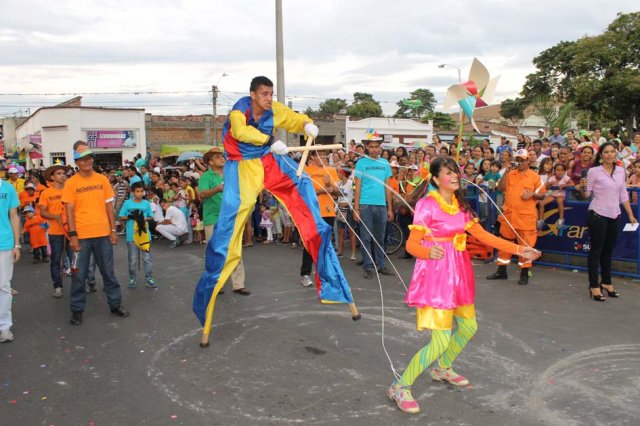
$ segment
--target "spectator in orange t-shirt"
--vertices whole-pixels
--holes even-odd
[[[505,201],[504,206],[504,215],[499,217],[501,237],[512,242],[517,239],[517,244],[533,248],[537,239],[537,201],[545,198],[546,189],[539,175],[530,169],[527,150],[519,149],[515,155],[517,165],[512,170],[508,167],[498,184],[497,189],[504,192]],[[507,279],[507,266],[510,262],[511,255],[503,251],[499,251],[497,261],[499,270],[486,278],[491,280],[496,279]],[[524,285],[528,284],[528,272],[532,265],[531,261],[525,259],[521,256],[519,260],[519,265],[521,269],[519,284]],[[515,233],[511,226],[515,229]]]
[[[338,186],[339,179],[335,168],[329,166],[328,151],[323,150],[319,151],[311,151],[309,157],[312,163],[304,168],[306,173],[310,178],[317,193],[320,213],[325,222],[333,229],[336,214],[335,207],[336,203],[334,200],[340,193]],[[301,284],[306,287],[312,286],[314,281],[311,277],[312,266],[314,261],[306,248],[303,252],[301,271],[300,269],[301,280]]]
[[[67,226],[66,213],[62,201],[62,197],[65,181],[67,180],[66,173],[69,169],[69,166],[55,165],[46,169],[44,173],[44,178],[49,181],[51,186],[42,192],[38,201],[41,216],[46,220],[49,225],[49,242],[51,249],[51,260],[50,271],[54,289],[54,297],[59,298],[63,296],[62,289],[63,285],[62,276],[62,266],[65,256],[70,259],[74,256],[64,227]]]
[[[113,207],[115,195],[108,179],[104,176],[95,172],[93,168],[94,156],[84,141],[77,141],[74,145],[74,159],[79,169],[78,173],[68,179],[63,190],[62,201],[65,205],[69,227],[70,246],[77,254],[77,272],[73,274],[70,295],[71,325],[80,325],[86,304],[85,282],[92,253],[103,278],[104,289],[111,312],[125,318],[130,314],[121,305],[121,290],[114,271],[113,245],[117,244],[118,237],[116,231],[115,216]]]
[[[23,209],[23,213],[25,216],[25,222],[23,228],[23,234],[28,233],[31,247],[33,251],[34,258],[33,263],[36,264],[41,262],[48,263],[49,261],[47,255],[47,240],[45,227],[46,223],[40,216],[35,214],[35,209],[29,205]]]
[[[25,185],[25,189],[21,192],[19,194],[20,207],[23,209],[27,206],[35,207],[35,202],[36,204],[37,197],[35,189],[35,185],[31,182],[29,182]]]

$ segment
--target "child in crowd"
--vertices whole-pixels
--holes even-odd
[[[278,206],[280,203],[274,200],[275,204],[270,207],[271,214],[274,225],[275,235],[275,239],[279,241],[283,238],[283,231],[282,222]]]
[[[465,164],[464,171],[463,175],[462,173],[462,178],[467,180],[471,182],[474,182],[477,175],[475,167],[475,165],[473,162],[469,162]],[[463,188],[466,186],[464,182],[463,183]]]
[[[271,215],[271,211],[263,203],[260,207],[260,212],[261,218],[260,222],[259,227],[267,232],[267,238],[264,242],[264,244],[269,244],[273,242],[273,223]]]
[[[153,219],[149,221],[149,226],[151,234],[154,239],[159,239],[159,234],[156,230],[156,225],[164,220],[164,216],[162,208],[159,204],[159,197],[152,192],[150,192],[147,197],[148,201],[150,202],[150,206],[152,211]]]
[[[41,262],[48,263],[47,248],[48,243],[46,233],[47,223],[40,216],[35,214],[35,210],[29,205],[22,210],[25,217],[22,235],[29,233],[29,243],[33,251],[34,258],[33,263],[36,264]]]
[[[163,198],[164,199],[171,203],[173,202],[175,196],[175,192],[171,189],[171,185],[169,183],[165,183],[164,185]]]
[[[194,199],[191,206],[192,214],[193,240],[194,244],[206,244],[207,242],[204,232],[204,227],[202,219],[202,209],[201,205],[200,200]]]
[[[632,164],[632,171],[627,181],[627,186],[629,187],[636,188],[640,187],[640,159],[636,159]],[[635,190],[632,194],[632,203],[638,203],[638,194]]]
[[[551,157],[546,157],[541,161],[538,172],[540,176],[542,183],[546,184],[548,180],[553,174],[554,167],[553,166],[553,161]]]
[[[545,184],[548,189],[552,187],[557,187],[558,189],[552,191],[542,200],[538,202],[539,216],[538,225],[538,229],[542,229],[545,223],[543,217],[544,211],[544,207],[551,202],[556,201],[558,208],[558,212],[559,218],[557,222],[558,227],[564,227],[564,209],[565,193],[564,188],[573,185],[571,178],[567,175],[565,166],[561,163],[558,163],[554,168],[554,175],[548,178],[547,182]]]
[[[126,238],[128,251],[129,273],[129,288],[136,288],[136,280],[137,258],[141,255],[144,263],[145,285],[150,288],[157,288],[157,285],[153,279],[152,274],[152,261],[149,249],[151,239],[148,227],[147,222],[154,218],[150,203],[144,197],[145,192],[142,182],[137,182],[132,185],[132,193],[133,197],[125,201],[120,212],[120,219],[126,222]],[[135,232],[139,233],[136,239]]]
[[[290,216],[284,205],[280,204],[279,203],[278,207],[280,218],[282,223],[283,231],[282,243],[287,244],[291,243],[292,229],[292,221]]]

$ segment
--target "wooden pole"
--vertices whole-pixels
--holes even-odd
[[[358,310],[355,304],[356,303],[350,303],[349,306],[351,313],[353,321],[357,321],[357,320],[361,319],[361,315]]]
[[[310,148],[314,140],[315,139],[308,136],[306,138],[306,144],[304,148],[308,148],[307,149],[303,151],[302,158],[301,158],[297,172],[297,177],[301,177],[302,174],[306,165],[307,160],[309,152],[310,152],[309,148]],[[288,149],[291,150],[291,148]]]
[[[342,144],[332,144],[330,145],[318,145],[293,147],[288,147],[288,152],[297,152],[316,151],[325,150],[342,149],[344,148]]]

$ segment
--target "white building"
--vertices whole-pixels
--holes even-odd
[[[433,142],[433,121],[426,124],[410,119],[392,118],[369,118],[355,121],[351,121],[348,116],[345,125],[347,142],[353,139],[358,143],[363,141],[369,139],[368,135],[372,133],[377,133],[383,140],[383,148],[394,148],[399,146],[403,146],[408,149],[423,147]]]
[[[73,144],[79,140],[86,141],[96,154],[96,161],[98,165],[113,167],[121,165],[125,159],[131,160],[139,152],[144,158],[146,151],[145,116],[144,109],[133,109],[98,107],[82,107],[78,97],[68,102],[52,107],[44,107],[37,110],[23,123],[16,127],[16,135],[18,148],[27,154],[26,168],[28,169],[41,165],[47,167],[60,160],[65,164],[73,165]]]

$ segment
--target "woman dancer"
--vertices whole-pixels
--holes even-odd
[[[487,245],[533,260],[539,257],[540,253],[534,249],[517,245],[489,234],[478,223],[464,199],[460,186],[460,172],[454,160],[447,157],[438,157],[431,165],[432,176],[429,182],[424,182],[414,191],[412,200],[418,199],[413,223],[407,246],[408,252],[417,258],[411,283],[405,301],[409,306],[417,308],[417,330],[430,329],[432,337],[431,342],[416,353],[400,379],[393,382],[387,393],[403,412],[417,413],[421,410],[411,394],[411,387],[418,376],[431,364],[438,361],[430,376],[437,381],[446,381],[457,386],[465,386],[470,383],[467,379],[453,371],[452,364],[467,343],[475,334],[477,327],[474,304],[475,282],[469,254],[466,250],[466,231]],[[429,184],[437,188],[421,198]],[[454,316],[457,324],[457,331],[452,335]]]

